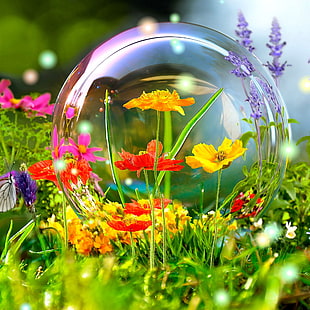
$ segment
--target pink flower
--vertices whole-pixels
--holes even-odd
[[[75,115],[75,109],[76,108],[72,107],[69,106],[66,110],[65,114],[67,119],[72,119]]]
[[[99,161],[103,161],[107,159],[103,158],[104,157],[95,156],[93,153],[97,151],[101,151],[103,149],[101,148],[95,147],[89,148],[90,142],[91,142],[91,138],[90,134],[86,133],[83,133],[78,136],[78,144],[76,144],[74,140],[71,138],[69,138],[69,143],[71,144],[62,147],[62,151],[66,151],[71,153],[76,156],[80,159],[84,159],[88,161],[94,162],[98,160]]]
[[[62,138],[59,142],[59,139],[57,131],[57,127],[55,126],[53,130],[52,137],[51,149],[52,151],[52,158],[54,159],[60,159],[65,152],[64,145],[64,138]]]
[[[8,88],[10,85],[11,84],[9,80],[4,80],[4,79],[0,81],[0,95],[1,93],[0,99],[0,103],[2,108],[13,108],[17,109],[22,107],[22,104],[21,104],[19,99],[15,99],[13,94],[11,90]]]
[[[10,85],[11,84],[10,80],[4,79],[3,78],[0,82],[0,93],[3,93],[5,89],[7,89]]]
[[[49,104],[51,97],[50,93],[45,93],[34,99],[32,97],[28,96],[23,97],[20,101],[21,101],[22,105],[24,105],[28,108],[23,110],[29,110],[26,112],[30,112],[29,115],[32,115],[33,110],[34,111],[36,116],[42,116],[49,115],[53,114],[54,104]]]
[[[0,81],[0,104],[2,108],[8,108],[21,109],[26,112],[28,117],[37,116],[41,116],[45,117],[47,114],[49,115],[53,114],[54,104],[49,104],[50,98],[51,100],[51,95],[48,93],[43,94],[38,97],[34,99],[30,96],[24,96],[23,98],[19,99],[14,98],[13,92],[9,89],[11,82],[4,79]]]

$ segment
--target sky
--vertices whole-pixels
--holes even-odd
[[[283,75],[279,81],[279,88],[287,108],[290,117],[299,121],[299,124],[292,124],[293,140],[298,140],[301,136],[310,135],[310,63],[307,62],[310,58],[310,20],[309,16],[310,8],[310,0],[200,0],[194,0],[188,1],[184,0],[178,7],[181,21],[198,24],[212,28],[222,32],[234,38],[237,38],[235,34],[236,25],[238,20],[238,12],[241,11],[249,24],[248,28],[253,31],[251,37],[255,49],[254,54],[259,58],[262,63],[272,60],[266,44],[269,40],[270,29],[273,18],[277,19],[281,28],[282,38],[287,44],[283,49],[283,53],[281,57],[282,62],[287,61],[291,66],[287,67]]]

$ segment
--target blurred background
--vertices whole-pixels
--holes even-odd
[[[310,65],[308,61],[310,57],[309,40],[310,35],[309,31],[310,21],[308,14],[310,10],[310,0],[286,0],[165,0],[150,1],[140,0],[90,0],[86,1],[76,0],[14,0],[10,1],[1,1],[0,8],[1,12],[0,27],[1,31],[0,42],[0,78],[10,78],[12,82],[12,90],[17,98],[32,92],[51,92],[54,101],[61,87],[72,70],[87,53],[99,44],[122,31],[138,25],[142,18],[149,16],[160,22],[177,20],[199,24],[215,29],[237,39],[235,32],[238,21],[238,12],[241,10],[249,24],[248,28],[253,31],[251,38],[255,47],[254,54],[264,63],[272,60],[267,47],[273,17],[276,17],[281,27],[282,40],[287,42],[280,60],[289,64],[279,82],[279,87],[287,107],[290,117],[298,120],[299,124],[292,124],[293,139],[298,140],[301,136],[309,135],[310,102]]]

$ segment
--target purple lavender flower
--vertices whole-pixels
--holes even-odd
[[[236,41],[243,46],[251,52],[255,49],[252,45],[251,47],[252,40],[250,38],[252,31],[247,28],[248,24],[242,12],[240,11],[238,14],[238,21],[237,28],[239,28],[235,31],[236,35],[241,39]]]
[[[277,113],[282,113],[282,109],[281,106],[278,101],[273,90],[271,85],[270,85],[266,82],[261,79],[257,78],[257,80],[258,82],[265,92],[266,93],[268,102],[274,103],[273,104],[274,108]]]
[[[245,100],[249,102],[252,110],[252,112],[250,116],[254,118],[255,119],[259,119],[262,115],[261,107],[264,103],[259,94],[258,93],[257,88],[253,82],[251,80],[250,85],[250,89],[248,97],[248,98]]]
[[[286,60],[282,65],[279,61],[279,57],[280,58],[283,52],[282,50],[283,48],[286,44],[286,42],[280,42],[281,40],[281,34],[280,29],[281,29],[278,22],[276,18],[274,18],[272,22],[271,33],[269,36],[270,40],[269,39],[270,44],[268,43],[265,45],[271,50],[269,54],[269,55],[273,57],[272,63],[271,64],[268,60],[266,64],[265,64],[268,68],[276,82],[278,78],[282,75],[284,71],[286,66],[288,66]]]
[[[255,70],[255,69],[252,63],[248,60],[246,56],[241,56],[234,52],[230,51],[229,50],[229,55],[224,57],[225,60],[227,60],[236,67],[235,69],[230,72],[234,74],[238,77],[247,77],[251,75]]]
[[[37,188],[36,181],[32,179],[31,178],[27,171],[22,171],[17,173],[14,176],[16,183],[16,185],[19,191],[23,197],[26,205],[28,207],[32,206],[36,199]]]

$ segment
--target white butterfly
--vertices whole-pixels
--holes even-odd
[[[0,212],[6,212],[10,210],[15,207],[17,199],[16,189],[15,182],[13,175],[9,174],[9,176],[1,178],[0,181]]]

